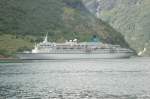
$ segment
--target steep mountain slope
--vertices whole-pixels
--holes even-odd
[[[75,37],[79,39],[80,41],[85,40],[89,40],[92,35],[95,34],[100,36],[101,41],[115,44],[119,44],[125,47],[128,47],[128,45],[125,41],[123,36],[118,32],[116,31],[111,27],[110,26],[94,16],[85,8],[81,1],[82,0],[0,0],[0,32],[2,35],[7,33],[8,34],[19,36],[26,36],[28,35],[37,37],[43,35],[45,35],[45,32],[49,32],[50,40],[59,41],[57,42],[63,41],[66,39],[72,39]],[[13,47],[13,43],[12,45],[8,45]],[[29,40],[32,41],[34,40]],[[7,45],[7,40],[6,43]]]
[[[83,0],[84,3],[89,10],[98,17],[107,22],[113,27],[117,30],[121,32],[125,37],[126,41],[130,44],[132,48],[136,49],[138,51],[142,50],[145,46],[147,48],[147,52],[144,54],[149,54],[150,56],[150,19],[149,21],[150,15],[150,0]]]

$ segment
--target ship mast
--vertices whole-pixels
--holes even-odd
[[[48,33],[47,33],[44,39],[43,43],[47,43],[48,41]]]

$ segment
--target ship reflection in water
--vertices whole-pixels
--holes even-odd
[[[28,61],[21,63],[6,63],[0,64],[0,99],[150,99],[150,63],[149,58],[131,58],[129,59],[113,59],[81,60],[77,60],[45,61]]]

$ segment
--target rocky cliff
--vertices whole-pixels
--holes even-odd
[[[96,16],[101,19],[108,23],[113,27],[124,35],[126,40],[130,45],[133,48],[138,52],[142,50],[144,49],[142,48],[146,48],[146,52],[145,55],[150,55],[150,19],[149,21],[150,15],[150,0],[83,0],[83,1],[85,5],[89,10],[91,12]]]

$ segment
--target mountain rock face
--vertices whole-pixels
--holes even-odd
[[[66,39],[72,39],[75,37],[79,39],[80,40],[86,40],[90,38],[93,34],[100,36],[101,41],[106,42],[108,42],[114,44],[120,44],[121,46],[128,47],[128,45],[125,41],[123,35],[118,32],[114,30],[111,26],[102,21],[102,20],[98,19],[88,11],[82,3],[81,0],[0,0],[0,32],[1,34],[8,33],[6,34],[24,35],[28,35],[37,36],[45,34],[45,32],[48,32],[51,40],[58,41],[63,41]]]
[[[145,54],[146,55],[150,55],[150,0],[83,0],[83,2],[85,5],[89,10],[91,12],[96,16],[101,19],[108,23],[114,28],[118,31],[122,33],[125,37],[126,40],[130,45],[133,48],[138,52],[142,50],[144,49],[142,48],[146,48],[147,50]]]

